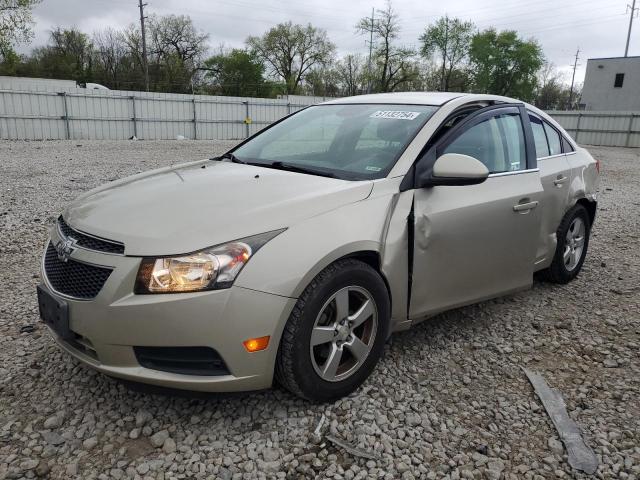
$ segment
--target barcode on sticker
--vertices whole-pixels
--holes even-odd
[[[376,111],[370,115],[370,118],[400,119],[403,120],[413,120],[419,116],[421,112],[401,111]]]

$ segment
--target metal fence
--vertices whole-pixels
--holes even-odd
[[[550,111],[550,115],[567,130],[578,143],[589,145],[631,147],[640,147],[640,112],[584,111]]]
[[[83,139],[116,140],[134,137],[141,139],[174,139],[180,136],[190,139],[240,139],[249,136],[272,122],[309,104],[297,99],[295,104],[287,100],[252,98],[94,90],[70,88],[59,92],[37,91],[0,90],[0,139],[19,140],[67,139],[74,140]]]
[[[56,91],[31,89],[27,83],[24,91],[0,86],[0,138],[9,140],[80,139],[119,140],[134,137],[141,139],[174,139],[180,136],[191,139],[239,139],[244,138],[286,115],[317,102],[317,98],[296,96],[285,99],[270,99],[120,91],[88,90],[77,88],[60,88]],[[579,143],[595,145],[640,147],[640,112],[615,112],[554,111],[549,112]]]

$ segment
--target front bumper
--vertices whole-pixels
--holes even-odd
[[[296,300],[289,298],[235,286],[229,289],[194,293],[138,295],[132,293],[140,261],[138,258],[107,254],[78,248],[71,256],[71,260],[111,267],[113,271],[97,296],[90,300],[78,300],[57,293],[51,286],[43,269],[42,277],[45,287],[55,297],[68,303],[69,326],[75,337],[74,341],[64,340],[52,332],[58,344],[67,352],[82,362],[108,375],[134,381],[172,388],[215,392],[256,390],[271,387],[278,345],[283,328]],[[229,374],[208,376],[174,373],[140,366],[133,347],[209,347],[218,353],[226,365]],[[263,351],[248,353],[243,346],[243,340],[267,335],[271,337],[268,348]],[[52,240],[57,241],[58,232],[54,229]]]

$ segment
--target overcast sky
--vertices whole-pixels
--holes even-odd
[[[395,0],[392,5],[400,17],[402,32],[399,42],[407,46],[418,46],[418,38],[428,24],[444,14],[473,21],[479,28],[516,29],[523,37],[537,37],[548,59],[565,73],[565,81],[570,81],[571,65],[577,48],[581,50],[576,82],[583,82],[586,58],[617,56],[624,54],[629,15],[625,13],[627,0],[542,0],[534,2],[519,0]],[[360,17],[371,15],[371,7],[384,8],[383,0],[199,0],[147,0],[147,14],[182,14],[191,16],[197,27],[208,34],[212,49],[221,44],[230,47],[241,47],[248,35],[259,35],[276,23],[290,20],[296,23],[308,23],[326,29],[330,38],[337,45],[339,54],[351,52],[366,52],[365,39],[355,33],[354,26]],[[34,11],[36,36],[31,46],[46,44],[49,30],[57,26],[66,27],[73,26],[90,33],[108,26],[121,27],[140,20],[136,0],[44,0]],[[635,30],[632,35],[629,55],[640,55],[640,20],[636,20]]]

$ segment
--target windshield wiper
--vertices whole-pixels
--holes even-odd
[[[220,156],[212,158],[212,160],[216,160],[229,159],[231,162],[236,163],[243,164],[247,164],[249,163],[245,161],[240,159],[231,152],[228,152]]]
[[[337,178],[335,174],[330,172],[315,169],[296,165],[282,162],[283,161],[275,161],[270,163],[256,162],[249,162],[241,159],[230,152],[228,152],[220,156],[212,158],[211,160],[220,160],[227,159],[234,163],[270,168],[300,173],[309,174],[332,178]]]
[[[337,178],[334,173],[315,169],[292,164],[281,162],[283,161],[275,161],[270,163],[264,164],[255,164],[257,165],[294,172],[301,173],[310,174],[314,175],[327,177],[332,178]]]

